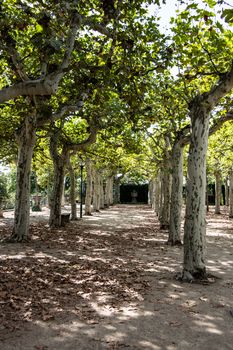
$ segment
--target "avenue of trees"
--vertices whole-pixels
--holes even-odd
[[[108,0],[96,1],[26,1],[2,0],[0,4],[0,114],[0,158],[2,163],[16,168],[15,209],[13,232],[7,241],[21,242],[30,238],[29,222],[32,175],[34,180],[35,194],[41,186],[49,196],[50,215],[49,226],[57,227],[61,226],[61,213],[64,185],[69,178],[70,199],[72,208],[71,219],[76,220],[77,178],[80,174],[80,159],[84,166],[86,182],[85,214],[90,216],[92,210],[97,211],[119,201],[119,188],[121,180],[128,176],[149,181],[149,200],[160,221],[161,229],[168,229],[168,243],[172,245],[181,244],[181,211],[183,203],[183,181],[185,177],[185,204],[183,280],[190,281],[207,277],[205,258],[206,210],[207,180],[216,182],[215,214],[220,214],[221,194],[221,185],[225,183],[225,195],[229,210],[229,216],[233,218],[233,188],[232,125],[233,113],[232,100],[233,78],[233,9],[224,0],[180,1],[180,11],[171,22],[169,34],[164,34],[160,29],[156,9],[165,2],[153,0],[143,1]],[[3,173],[0,179],[0,201],[7,196]]]

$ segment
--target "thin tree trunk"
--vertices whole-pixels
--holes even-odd
[[[221,174],[219,170],[216,170],[214,176],[215,174],[215,214],[220,214],[221,212],[220,213],[221,196]]]
[[[225,182],[225,205],[228,206],[229,206],[229,192],[228,181],[228,177],[226,177]]]
[[[85,215],[92,215],[91,212],[92,195],[93,191],[92,173],[92,169],[91,162],[90,158],[88,158],[87,157],[86,162],[87,181],[86,188],[85,206]]]
[[[99,212],[100,210],[100,177],[97,169],[95,169],[94,174],[94,183],[93,200],[93,211]]]
[[[182,204],[183,182],[183,148],[180,143],[181,142],[176,142],[173,147],[172,152],[172,184],[171,197],[170,216],[169,235],[168,239],[168,243],[172,245],[181,245],[181,232],[180,234],[181,226],[181,218]]]
[[[108,176],[107,179],[106,183],[105,198],[106,207],[109,208],[111,204],[112,200],[112,176]]]
[[[233,169],[231,172],[230,170],[229,177],[230,184],[229,189],[229,218],[233,218]]]
[[[149,180],[148,193],[148,203],[150,207],[152,207],[153,201],[153,180],[151,179]]]
[[[114,177],[112,174],[110,181],[110,192],[109,196],[110,206],[112,206],[114,201],[113,200],[113,185]]]
[[[184,229],[184,253],[183,280],[191,281],[196,278],[206,278],[205,255],[205,239],[206,233],[205,210],[206,173],[206,155],[208,142],[209,122],[208,112],[197,104],[190,110],[192,130],[191,137],[188,160],[187,193],[187,199],[185,220]]]
[[[16,242],[21,242],[29,239],[29,229],[30,207],[30,184],[31,164],[36,137],[35,117],[26,117],[24,124],[21,127],[16,136],[18,147],[17,179],[16,182],[16,196],[15,203],[14,220],[13,231],[9,241]]]
[[[156,176],[153,182],[153,202],[152,207],[155,212],[157,216],[159,216],[160,210],[161,201],[162,197],[161,192],[162,191],[160,177],[160,171]]]
[[[104,181],[103,176],[100,176],[100,209],[104,209],[105,207],[105,202],[104,187]]]
[[[70,179],[70,194],[71,212],[71,220],[77,220],[77,212],[76,195],[76,182],[75,171],[70,161],[70,159],[68,159],[68,167]],[[64,191],[63,192],[64,194]]]
[[[68,155],[68,151],[64,147],[60,156],[57,149],[57,136],[59,136],[55,134],[51,137],[50,144],[50,154],[53,161],[54,169],[53,186],[50,201],[50,208],[49,227],[61,227],[61,215],[62,197],[64,184],[65,170],[67,163]]]
[[[164,166],[163,170],[161,174],[161,201],[161,209],[159,218],[160,224],[160,228],[163,229],[169,229],[169,224],[170,204],[171,184],[171,176],[169,167],[169,163],[167,160],[164,164]]]
[[[209,200],[208,185],[208,179],[206,176],[206,211],[209,212]]]

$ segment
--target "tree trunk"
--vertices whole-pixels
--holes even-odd
[[[68,159],[69,163],[68,162],[68,167],[70,179],[70,194],[71,212],[71,220],[77,220],[77,212],[76,195],[76,182],[75,171],[73,167],[70,162],[70,159]],[[64,194],[64,191],[63,192]]]
[[[155,212],[158,217],[160,212],[161,197],[162,199],[161,192],[162,191],[161,189],[160,172],[156,175],[156,176],[154,180],[153,181],[153,197],[152,208]]]
[[[87,158],[86,163],[87,180],[86,187],[85,207],[85,215],[92,215],[91,212],[92,194],[93,190],[92,173],[91,161],[90,158]]]
[[[180,234],[181,226],[181,217],[182,205],[183,183],[183,148],[180,143],[181,142],[176,142],[173,147],[172,152],[172,184],[171,197],[170,216],[169,235],[168,239],[168,243],[172,245],[181,245],[181,238]]]
[[[192,107],[190,113],[192,130],[189,150],[188,163],[187,190],[187,199],[185,220],[184,229],[184,253],[183,280],[191,281],[195,278],[206,278],[205,255],[205,237],[206,233],[205,210],[206,173],[206,155],[208,142],[209,120],[209,114],[204,107],[197,104]]]
[[[50,201],[50,208],[49,227],[61,227],[61,215],[62,197],[64,184],[65,170],[67,164],[67,160],[69,156],[68,151],[63,148],[62,153],[59,155],[57,147],[57,136],[55,133],[50,140],[50,154],[52,158],[53,162],[54,169],[53,182],[53,186]]]
[[[100,209],[104,209],[105,207],[105,201],[104,186],[104,181],[103,176],[100,176]]]
[[[171,184],[171,176],[170,172],[169,163],[167,160],[164,164],[163,172],[162,170],[161,175],[161,209],[159,218],[160,224],[160,228],[163,229],[169,229],[169,224],[170,204]]]
[[[99,212],[100,210],[100,179],[99,174],[97,169],[95,169],[94,174],[94,183],[93,200],[93,211]]]
[[[229,189],[229,218],[233,218],[233,169],[231,172],[230,170],[229,177],[230,184]]]
[[[209,200],[208,185],[208,180],[206,176],[206,211],[209,212]]]
[[[153,180],[151,179],[149,180],[148,193],[148,203],[151,208],[152,208],[153,202]]]
[[[229,193],[228,180],[228,176],[225,180],[225,205],[228,206],[229,206]]]
[[[221,196],[221,174],[219,170],[218,170],[214,172],[215,178],[215,214],[220,214],[221,212],[220,213]]]
[[[21,242],[29,239],[29,229],[30,207],[30,184],[31,164],[36,137],[36,121],[34,116],[26,118],[24,123],[21,127],[16,136],[18,147],[17,179],[16,182],[16,197],[15,201],[14,222],[13,231],[11,236],[9,240],[13,242]]]
[[[112,189],[113,185],[112,180],[112,176],[108,176],[107,179],[106,183],[105,198],[106,207],[109,208],[112,203]]]
[[[119,178],[116,176],[115,175],[114,182],[114,196],[113,200],[114,204],[116,204],[120,203],[120,178]]]
[[[113,188],[114,176],[111,176],[110,183],[110,195],[109,199],[110,203],[110,206],[112,206],[114,201],[113,198]]]

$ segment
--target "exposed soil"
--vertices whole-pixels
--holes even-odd
[[[175,277],[182,269],[182,247],[171,247],[166,244],[168,232],[160,230],[156,217],[148,206],[132,205],[119,205],[74,222],[59,230],[49,230],[47,212],[32,214],[31,223],[32,242],[22,244],[8,244],[4,243],[0,245],[0,350],[108,350],[112,349],[149,350],[169,350],[182,349],[218,350],[233,349],[233,279],[233,220],[228,218],[226,214],[218,215],[208,214],[207,223],[207,264],[208,272],[217,277],[204,284],[189,284],[179,282]],[[12,222],[12,213],[5,213],[5,218],[0,220],[0,239],[10,234]]]

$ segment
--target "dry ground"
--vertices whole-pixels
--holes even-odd
[[[181,283],[175,279],[176,273],[181,271],[182,257],[182,247],[170,247],[166,245],[167,232],[159,230],[157,219],[148,206],[130,205],[120,205],[83,219],[69,224],[61,230],[49,230],[47,223],[47,213],[33,214],[31,226],[32,242],[25,244],[0,244],[0,350],[97,350],[118,349],[141,350],[168,350],[183,349],[218,350],[233,349],[233,318],[229,312],[233,307],[233,222],[224,214],[216,216],[208,214],[208,254],[207,259],[208,271],[218,277],[207,285]],[[11,213],[5,213],[5,219],[0,220],[0,237],[8,235],[12,224]]]

